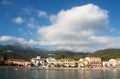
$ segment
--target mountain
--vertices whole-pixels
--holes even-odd
[[[83,58],[87,56],[88,55],[90,54],[86,52],[76,52],[64,50],[55,50],[57,51],[52,51],[52,53],[56,55],[56,58],[65,58],[63,57],[68,58],[72,58],[76,60],[80,60],[78,59]]]
[[[89,54],[89,56],[94,56],[101,57],[103,61],[104,60],[109,60],[111,58],[120,58],[120,49],[105,49],[103,50],[99,50],[93,53]]]
[[[36,57],[38,55],[42,56],[43,57],[47,57],[48,53],[48,51],[43,49],[34,48],[27,46],[29,47],[27,47],[20,45],[7,45],[3,46],[0,46],[0,55],[4,57],[5,59],[12,58],[20,58],[28,60],[31,58]]]
[[[120,57],[120,49],[107,49],[95,51],[94,53],[77,52],[76,52],[64,50],[61,50],[49,51],[45,49],[35,48],[25,45],[17,44],[13,44],[15,45],[0,45],[0,56],[4,57],[4,59],[13,58],[19,58],[23,59],[28,60],[34,57],[39,56],[46,58],[49,56],[54,55],[54,57],[59,58],[65,57],[66,58],[73,58],[77,60],[79,60],[79,58],[83,58],[87,56],[92,56],[101,57],[103,61],[104,60],[109,60],[111,58],[116,58]]]
[[[51,54],[55,56],[56,58],[60,56],[61,54],[66,56],[67,57],[77,59],[77,60],[82,57],[82,58],[88,55],[88,53],[79,52],[75,52],[63,50],[50,51],[43,49],[30,47],[30,46],[18,44],[13,44],[15,45],[0,45],[0,56],[4,57],[4,59],[13,58],[21,58],[27,60],[28,60],[39,55],[39,56],[47,58],[49,54]]]

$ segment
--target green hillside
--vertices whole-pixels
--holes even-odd
[[[103,61],[104,60],[109,60],[111,58],[119,58],[120,56],[120,49],[106,49],[102,50],[99,50],[95,52],[88,55],[89,56],[94,56],[101,57]]]
[[[4,57],[4,59],[14,58],[18,58],[28,60],[31,58],[36,57],[38,55],[42,56],[43,57],[47,57],[48,53],[48,51],[47,50],[35,48],[27,47],[20,45],[7,45],[3,46],[0,46],[0,56]]]
[[[82,57],[86,57],[88,54],[89,53],[79,52],[75,52],[63,50],[50,51],[43,49],[30,47],[28,46],[17,44],[15,45],[3,45],[5,46],[0,45],[0,56],[4,57],[4,59],[14,58],[18,58],[28,60],[39,55],[40,56],[46,58],[50,55],[48,54],[54,54],[56,58],[61,58],[61,55],[64,55],[64,57],[69,58],[73,58],[77,60]]]
[[[20,58],[28,60],[39,55],[40,56],[46,58],[50,55],[48,54],[55,54],[53,55],[57,58],[73,58],[77,60],[79,60],[79,58],[83,58],[87,56],[92,56],[101,57],[103,61],[104,60],[109,60],[111,58],[117,58],[119,57],[120,59],[120,49],[109,49],[99,50],[93,53],[76,52],[75,52],[63,50],[49,51],[44,49],[36,48],[31,47],[22,45],[6,45],[4,46],[0,45],[0,56],[4,57],[4,59],[13,58]]]
[[[58,50],[54,52],[52,52],[52,53],[56,54],[56,58],[59,58],[57,59],[62,58],[72,58],[76,60],[79,60],[81,58],[85,58],[88,54],[89,56],[89,53],[81,52],[75,52],[63,50]]]

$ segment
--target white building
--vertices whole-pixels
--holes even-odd
[[[80,67],[102,67],[102,65],[101,58],[97,57],[87,57],[83,59],[81,59],[79,60],[78,65]]]
[[[102,62],[100,57],[87,57],[84,59],[88,60],[90,66],[95,67],[102,67]]]
[[[50,57],[46,59],[47,65],[47,67],[55,67],[58,63],[56,59],[52,57]]]
[[[104,68],[105,67],[120,67],[120,58],[113,58],[115,59],[111,59],[108,61],[103,61],[103,64],[102,62]]]
[[[78,67],[81,68],[85,67],[89,65],[89,61],[86,59],[80,58],[78,62]]]
[[[58,62],[59,65],[66,67],[75,67],[77,62],[73,59],[69,58],[62,58],[64,59],[59,59]]]
[[[46,67],[47,66],[46,59],[45,58],[41,58],[40,56],[35,57],[37,58],[32,58],[31,61],[35,66],[40,67]]]

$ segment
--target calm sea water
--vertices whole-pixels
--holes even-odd
[[[96,69],[92,70],[21,70],[5,69],[0,69],[0,79],[120,79],[120,69],[115,69],[103,70],[98,69],[94,70]]]

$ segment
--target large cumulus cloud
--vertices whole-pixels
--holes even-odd
[[[37,41],[32,39],[27,40],[23,38],[11,36],[0,36],[0,44],[8,42],[9,43],[17,41],[17,42],[34,46],[46,46],[51,48],[58,49],[74,51],[81,52],[79,51],[84,51],[89,52],[94,51],[99,49],[108,48],[116,48],[120,47],[120,37],[118,36],[115,37],[110,35],[109,32],[109,31],[113,30],[109,27],[109,20],[108,11],[103,9],[96,5],[92,4],[88,4],[86,5],[73,7],[73,8],[65,10],[62,10],[56,14],[49,16],[47,14],[47,18],[49,17],[51,24],[47,26],[37,27],[39,29],[35,31],[39,32],[38,33],[37,37],[33,39],[37,39]],[[45,13],[42,13],[42,17],[44,14]],[[34,23],[34,25],[38,25],[36,24]],[[39,20],[34,20],[37,21]]]
[[[101,33],[109,30],[107,30],[108,26],[108,11],[100,8],[99,6],[92,4],[88,4],[86,5],[74,7],[70,9],[60,11],[58,14],[50,16],[50,20],[52,24],[48,26],[46,26],[39,28],[38,32],[40,36],[40,44],[44,46],[51,46],[55,48],[56,49],[62,49],[74,51],[91,51],[96,50],[102,48],[114,46],[116,46],[116,43],[110,43],[115,40],[118,41],[120,38],[115,38],[107,36],[99,36],[97,35]]]

